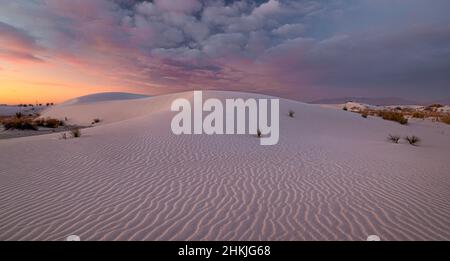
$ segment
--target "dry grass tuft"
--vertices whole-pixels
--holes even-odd
[[[49,128],[57,128],[64,125],[65,124],[61,121],[57,119],[49,118],[44,119],[40,118],[42,119],[38,119],[35,121],[37,125],[42,127]]]
[[[388,139],[390,142],[398,144],[400,139],[400,136],[396,135],[390,135],[389,134]]]
[[[427,118],[426,117],[426,114],[423,112],[415,111],[417,112],[413,112],[411,116],[414,118],[423,119]]]
[[[409,144],[414,145],[414,146],[418,144],[421,140],[419,137],[412,135],[414,136],[407,136],[405,139]]]
[[[70,130],[70,135],[71,133],[72,138],[77,138],[81,137],[81,130],[78,128],[73,128],[75,129]]]
[[[441,117],[440,116],[440,121],[446,124],[449,124],[450,126],[450,115],[449,113],[445,115]]]
[[[383,111],[379,111],[379,116],[383,118],[385,120],[394,121],[399,123],[403,125],[405,125],[408,123],[408,119],[405,118],[402,112],[396,112],[384,110]]]
[[[294,118],[295,112],[291,110],[288,112],[289,117]]]
[[[28,117],[20,116],[20,118],[15,117],[9,117],[5,118],[0,121],[0,124],[2,124],[6,130],[14,130],[12,129],[21,130],[38,130],[38,126],[34,123],[32,118]]]
[[[363,110],[361,113],[361,116],[364,118],[368,118],[369,112],[367,110]]]

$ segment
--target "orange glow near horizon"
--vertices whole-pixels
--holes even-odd
[[[121,91],[139,93],[135,89],[127,87],[119,87],[107,81],[102,77],[91,75],[78,71],[73,68],[67,66],[44,64],[10,64],[6,67],[0,63],[0,104],[31,104],[52,102],[55,103],[60,103],[66,100],[85,95],[102,92]]]

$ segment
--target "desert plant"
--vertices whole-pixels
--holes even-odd
[[[23,115],[21,112],[17,112],[16,111],[15,116],[17,119],[21,119]]]
[[[63,125],[60,123],[62,122],[56,119],[47,119],[46,122],[46,126],[49,128],[57,128],[61,125]]]
[[[413,112],[412,116],[413,118],[424,119],[426,115],[426,114],[422,112],[416,111],[417,112]]]
[[[430,105],[424,108],[425,111],[436,112],[437,110],[438,109],[444,107],[443,105],[439,104],[434,104]]]
[[[440,108],[445,107],[441,104],[432,104],[429,106],[427,107],[436,108]]]
[[[390,142],[398,144],[400,139],[400,136],[396,135],[390,135],[389,134],[388,139]]]
[[[38,130],[37,126],[36,125],[32,120],[33,119],[25,118],[11,118],[3,120],[2,119],[2,124],[6,130],[14,129],[21,130]]]
[[[407,136],[405,139],[408,143],[412,145],[416,145],[421,141],[419,137],[412,135],[414,136]]]
[[[343,108],[344,111],[348,111],[348,109],[345,105]]]
[[[441,122],[448,124],[450,124],[450,114],[445,114],[447,115],[442,116],[440,119]]]
[[[368,118],[369,113],[367,112],[369,111],[365,110],[361,112],[361,116],[364,118]]]
[[[57,127],[62,126],[65,124],[61,121],[56,119],[49,118],[43,119],[42,118],[35,121],[38,126],[49,128],[59,128]]]
[[[70,133],[73,138],[77,138],[81,137],[81,130],[79,128],[75,128],[71,130],[70,129]]]
[[[288,112],[289,117],[294,118],[295,112],[291,110]]]
[[[257,137],[261,137],[262,133],[260,129],[257,129]]]
[[[408,119],[406,119],[402,113],[398,112],[386,111],[380,111],[379,114],[384,120],[394,121],[399,123],[403,125],[405,125],[408,123]]]
[[[97,118],[96,117],[93,121],[93,123],[99,123],[101,120]]]

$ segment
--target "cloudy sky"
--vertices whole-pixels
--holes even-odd
[[[0,102],[59,101],[84,94],[103,91],[122,91],[155,94],[197,89],[239,90],[271,94],[305,101],[346,96],[387,97],[394,96],[417,100],[428,100],[450,97],[450,0],[347,0],[321,1],[267,0],[263,1],[195,0],[0,0]]]

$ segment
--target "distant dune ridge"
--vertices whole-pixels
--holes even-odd
[[[65,105],[73,104],[77,104],[92,103],[105,101],[124,100],[136,99],[143,98],[147,98],[150,96],[145,95],[128,93],[116,92],[104,92],[106,93],[101,93],[88,95],[80,97],[64,102]]]
[[[383,240],[450,240],[450,125],[411,121],[407,126],[373,117],[364,120],[359,114],[287,100],[280,98],[280,142],[273,146],[260,146],[258,138],[253,135],[173,135],[170,129],[170,121],[175,113],[170,111],[171,102],[177,98],[192,99],[193,91],[168,95],[119,99],[117,94],[87,96],[50,108],[43,113],[43,117],[66,118],[70,123],[89,124],[97,117],[102,121],[94,127],[82,130],[81,138],[60,140],[60,133],[0,141],[0,240],[63,240],[70,235],[78,235],[83,240],[365,240],[370,235],[377,235]],[[268,96],[234,92],[207,91],[203,94],[205,98],[268,98]],[[412,146],[402,141],[398,145],[385,141],[389,134],[419,136],[422,141],[420,146]],[[289,110],[295,111],[294,117],[289,117]]]
[[[323,99],[317,100],[310,102],[313,104],[343,104],[349,102],[356,102],[374,105],[386,106],[393,105],[422,105],[426,106],[428,105],[435,104],[450,105],[450,97],[446,99],[434,100],[426,102],[421,102],[395,97],[382,97],[378,98],[360,97],[344,97],[340,98]]]
[[[343,97],[341,98],[322,99],[310,102],[313,104],[341,104],[349,102],[356,102],[374,105],[384,106],[395,105],[415,105],[420,104],[419,102],[395,97],[372,98],[364,97]]]

